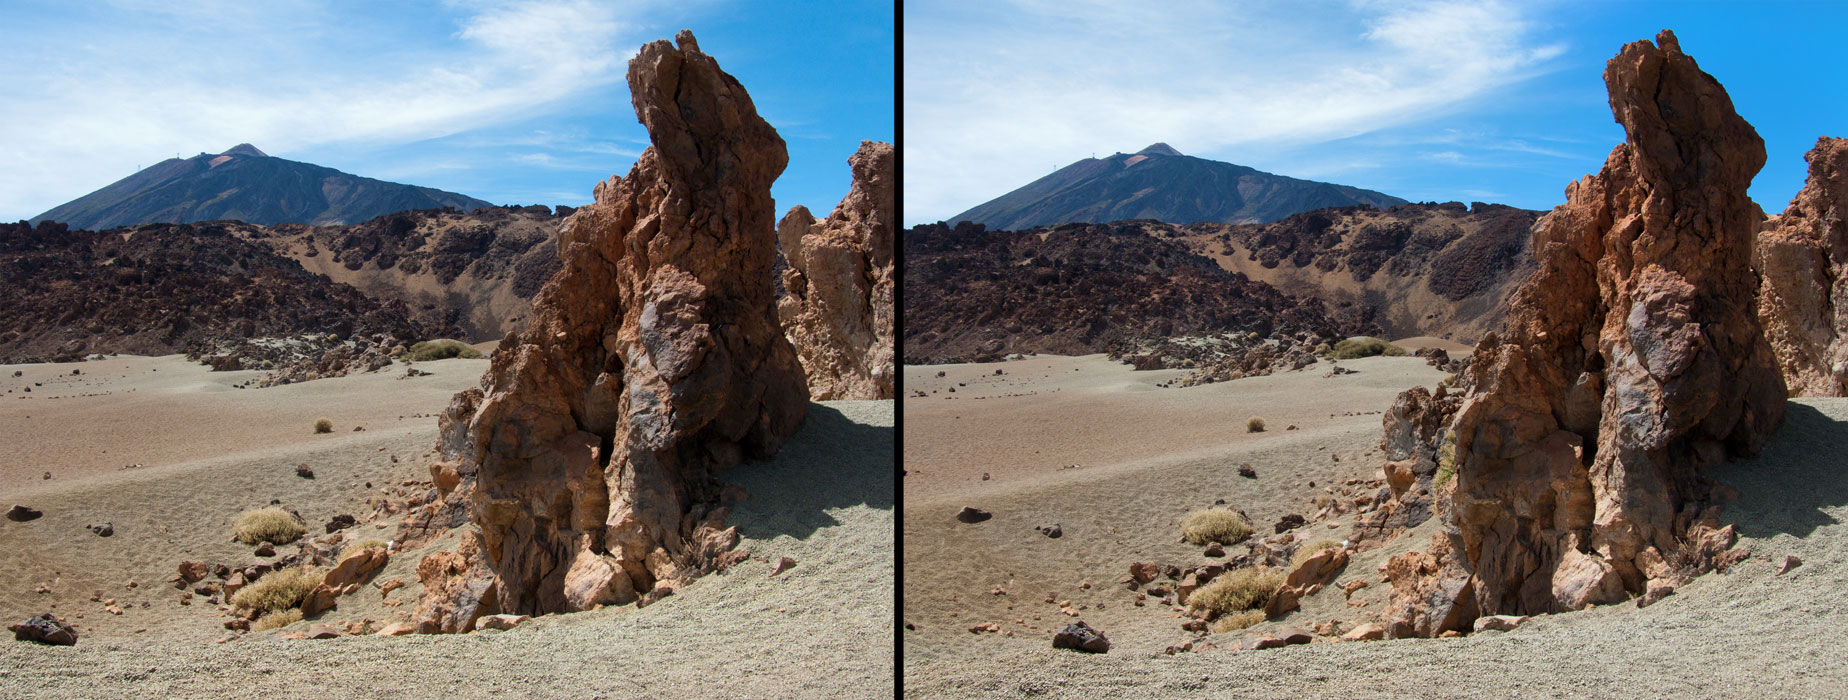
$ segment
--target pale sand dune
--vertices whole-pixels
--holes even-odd
[[[908,697],[1398,698],[1403,697],[1833,697],[1848,678],[1848,661],[1829,643],[1848,616],[1848,466],[1827,457],[1848,435],[1848,399],[1793,401],[1786,423],[1761,459],[1729,465],[1716,475],[1746,495],[1726,512],[1758,555],[1729,574],[1706,576],[1650,609],[1623,605],[1535,619],[1514,633],[1487,633],[1462,639],[1312,645],[1259,652],[1232,652],[1241,633],[1210,636],[1212,651],[1166,656],[1164,647],[1196,638],[1157,600],[1139,609],[1119,582],[1135,560],[1186,565],[1204,561],[1199,548],[1176,542],[1179,517],[1220,498],[1248,512],[1263,531],[1283,512],[1311,513],[1310,499],[1331,481],[1371,476],[1378,466],[1379,414],[1327,417],[1332,412],[1384,410],[1401,387],[1434,384],[1443,375],[1414,358],[1372,358],[1341,363],[1361,373],[1323,380],[1326,363],[1298,372],[1195,388],[1148,390],[1160,373],[1131,373],[1096,358],[1038,358],[1002,364],[907,368],[904,615],[918,629],[904,632],[904,683]],[[1374,569],[1391,554],[1425,545],[1431,525],[1355,559],[1335,580],[1366,577],[1373,585],[1354,596],[1373,603],[1357,611],[1332,587],[1312,597],[1283,623],[1304,625],[1381,610],[1385,590]],[[1083,655],[1049,648],[1052,630],[1073,620],[1044,601],[1048,594],[1084,607],[1078,618],[1107,633],[1115,646],[1106,656]],[[922,382],[968,383],[955,396],[1005,391],[974,381],[1002,367],[1010,378],[1035,363],[1042,365],[1026,398],[946,401]],[[1297,431],[1243,434],[1243,418],[1250,413],[1303,416]],[[1033,451],[1060,450],[1086,467],[1061,471],[1035,463]],[[990,510],[994,519],[968,526],[950,517],[962,504]],[[1790,576],[1774,577],[1772,563],[1791,552],[1807,562]],[[921,448],[980,443],[981,447],[946,457]],[[1313,527],[1300,536],[1342,538],[1350,518],[1338,530]],[[1061,523],[1064,537],[1047,539],[1031,528]],[[1237,477],[1235,467],[1248,461],[1258,472],[1256,481]],[[967,631],[991,621],[1013,636]],[[1146,387],[1123,383],[1152,374]],[[955,464],[980,453],[980,465]],[[960,418],[938,414],[953,405]]]
[[[348,439],[355,426],[374,431],[416,426],[434,427],[434,419],[412,418],[415,413],[439,413],[456,391],[475,384],[487,365],[487,360],[451,360],[417,363],[416,368],[434,375],[401,379],[406,367],[398,362],[374,373],[260,389],[238,389],[233,386],[262,376],[258,371],[216,372],[177,355],[155,358],[123,356],[84,363],[0,365],[0,444],[8,445],[7,455],[0,457],[0,500],[56,482],[113,473],[132,463],[154,467],[211,456],[329,444]],[[325,415],[335,424],[335,434],[313,434],[313,421]],[[54,474],[50,483],[41,479],[47,470]]]
[[[362,375],[238,393],[201,390],[214,376],[134,387],[162,412],[219,410],[212,398],[237,398],[254,433],[267,421],[284,423],[279,444],[234,451],[256,437],[211,435],[215,424],[174,419],[167,437],[189,446],[230,452],[127,470],[107,468],[0,491],[0,500],[38,506],[46,516],[28,523],[0,522],[0,620],[11,622],[48,609],[77,624],[83,636],[75,649],[0,640],[0,698],[196,697],[293,698],[497,697],[518,691],[524,697],[887,696],[893,681],[893,406],[891,402],[812,403],[808,421],[775,461],[740,466],[721,476],[752,493],[730,519],[742,529],[751,560],[725,574],[706,577],[646,610],[629,607],[542,618],[510,632],[473,635],[290,641],[260,632],[221,645],[223,616],[200,595],[187,607],[166,580],[185,558],[238,565],[260,560],[228,538],[235,514],[277,499],[303,513],[314,533],[337,512],[364,517],[377,488],[428,476],[424,458],[435,438],[435,414],[456,389],[474,384],[486,361],[451,360],[417,365],[439,376],[404,380]],[[423,551],[395,553],[386,569],[320,619],[335,622],[408,616],[419,590],[414,571]],[[324,402],[350,409],[330,416],[375,416],[366,431],[313,436],[307,428],[318,411],[289,404]],[[396,521],[390,518],[347,531],[353,540],[389,538]],[[403,606],[384,606],[376,586],[395,577],[411,584],[392,594]],[[182,360],[151,359],[148,374],[182,376]],[[782,555],[797,559],[798,567],[771,580],[768,566]],[[62,407],[83,406],[59,401],[36,406],[33,420],[52,419]],[[116,617],[88,598],[97,589],[126,609]],[[113,521],[116,535],[99,538],[82,526]],[[316,469],[312,481],[294,475],[300,462]],[[58,467],[77,474],[80,462]]]

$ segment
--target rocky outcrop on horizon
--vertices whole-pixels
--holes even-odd
[[[1700,469],[1757,452],[1781,419],[1786,391],[1754,307],[1757,278],[1749,265],[1758,210],[1746,190],[1765,159],[1763,141],[1735,111],[1725,91],[1664,30],[1655,40],[1627,44],[1604,72],[1613,113],[1627,133],[1600,173],[1569,185],[1566,202],[1534,228],[1539,268],[1515,295],[1503,330],[1479,343],[1469,371],[1472,387],[1438,446],[1433,502],[1444,523],[1428,551],[1398,555],[1384,569],[1394,588],[1386,615],[1392,636],[1431,636],[1468,627],[1479,615],[1559,612],[1669,590],[1700,572],[1732,562],[1733,529],[1718,525],[1718,502]],[[1415,431],[1427,446],[1436,439],[1430,431]]]
[[[1011,353],[1087,354],[1116,350],[1128,358],[1139,340],[1256,333],[1258,338],[1306,333],[1328,342],[1351,335],[1380,333],[1364,310],[1354,306],[1330,308],[1317,299],[1295,297],[1222,267],[1151,231],[1172,228],[1155,221],[1130,221],[1104,224],[1073,224],[1023,231],[988,231],[976,224],[919,226],[905,231],[903,362],[916,364],[999,360]]]
[[[400,300],[409,306],[428,325],[455,329],[454,337],[473,343],[496,340],[525,326],[533,297],[558,269],[557,231],[573,208],[534,205],[479,208],[471,212],[437,209],[398,212],[350,226],[306,226],[287,224],[264,228],[264,242],[308,269],[382,300]]]
[[[1354,304],[1366,307],[1387,337],[1438,336],[1472,344],[1503,321],[1507,299],[1536,267],[1528,249],[1532,226],[1543,213],[1494,204],[1449,202],[1404,204],[1383,209],[1348,207],[1315,210],[1266,224],[1194,224],[1157,232],[1222,265],[1294,296],[1320,298],[1332,305]]]
[[[778,238],[788,266],[780,275],[786,293],[777,302],[782,324],[806,372],[811,398],[818,400],[853,399],[889,399],[894,397],[894,240],[896,220],[896,154],[893,145],[865,140],[849,161],[854,179],[849,193],[827,218],[818,222],[804,205],[793,206],[778,225]]]
[[[403,303],[370,298],[353,288],[312,273],[257,240],[261,228],[238,222],[150,225],[99,232],[70,230],[62,224],[0,224],[0,308],[0,362],[73,361],[95,354],[123,353],[154,356],[183,353],[203,360],[235,354],[243,358],[233,369],[269,369],[296,358],[272,341],[334,335],[387,346],[439,336],[445,329],[421,322]]]
[[[1848,139],[1822,137],[1806,156],[1810,177],[1782,215],[1770,217],[1757,237],[1756,262],[1763,277],[1759,292],[1759,316],[1792,396],[1842,396],[1848,393],[1848,314]]]
[[[808,396],[801,367],[777,320],[770,272],[775,252],[775,213],[769,187],[788,162],[783,140],[757,114],[745,89],[682,31],[675,41],[645,44],[628,67],[634,109],[653,141],[627,176],[596,185],[595,203],[577,210],[560,233],[561,270],[539,294],[527,329],[504,340],[480,388],[461,393],[440,419],[440,463],[432,465],[433,481],[445,497],[407,521],[438,522],[437,512],[460,505],[473,525],[454,551],[429,556],[417,569],[426,588],[415,615],[421,632],[459,632],[485,614],[560,612],[659,599],[683,581],[729,563],[739,533],[723,524],[727,511],[714,470],[774,454],[804,419]]]

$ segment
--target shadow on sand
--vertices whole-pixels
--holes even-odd
[[[748,490],[750,498],[736,506],[730,521],[739,526],[744,537],[765,540],[782,534],[805,540],[818,529],[840,524],[827,510],[862,505],[889,511],[895,504],[895,429],[891,426],[868,425],[854,421],[834,407],[811,402],[804,425],[771,461],[746,463],[718,474],[720,478]]]
[[[1741,498],[1725,508],[1721,521],[1735,523],[1741,536],[1761,538],[1783,533],[1806,538],[1817,528],[1841,522],[1827,511],[1848,505],[1848,421],[1835,420],[1815,406],[1788,402],[1782,422],[1758,458],[1732,462],[1710,472],[1709,476],[1738,488]]]

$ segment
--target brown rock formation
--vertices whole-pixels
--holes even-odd
[[[627,73],[635,108],[653,141],[626,178],[613,178],[595,187],[596,203],[578,210],[560,230],[561,271],[541,290],[526,330],[504,339],[481,388],[463,393],[443,416],[440,449],[447,462],[432,467],[437,483],[449,486],[446,502],[463,504],[479,535],[467,534],[466,550],[431,558],[418,571],[428,590],[418,609],[421,630],[463,631],[483,614],[569,611],[633,601],[659,584],[704,572],[737,532],[725,528],[712,471],[749,458],[770,457],[803,420],[807,399],[801,367],[776,321],[770,271],[774,255],[772,183],[787,162],[783,141],[756,113],[747,92],[683,31],[675,46],[662,40],[642,47]]]
[[[1625,46],[1604,72],[1614,115],[1626,129],[1627,142],[1614,149],[1601,173],[1570,185],[1567,200],[1534,228],[1539,270],[1515,295],[1503,332],[1480,343],[1469,370],[1474,388],[1458,411],[1438,467],[1436,501],[1448,527],[1426,559],[1394,559],[1394,636],[1429,636],[1466,627],[1477,614],[1546,612],[1573,609],[1644,592],[1648,581],[1688,575],[1710,565],[1692,554],[1717,531],[1717,513],[1698,471],[1730,457],[1756,454],[1781,416],[1786,391],[1754,309],[1756,278],[1749,265],[1756,211],[1745,190],[1765,159],[1762,140],[1736,112],[1723,88],[1681,51],[1672,32]]]
[[[1822,137],[1806,156],[1810,166],[1809,179],[1781,216],[1772,216],[1757,238],[1756,262],[1761,272],[1759,317],[1793,396],[1848,396],[1848,323],[1848,219],[1848,139]]]
[[[777,303],[783,327],[797,351],[807,376],[812,399],[894,399],[893,235],[896,213],[895,150],[891,144],[865,141],[849,161],[853,174],[852,189],[826,220],[816,221],[807,208],[798,204],[787,213],[778,226],[778,237],[789,266],[782,274],[787,295]]]

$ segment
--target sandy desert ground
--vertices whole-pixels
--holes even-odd
[[[1103,357],[1034,357],[993,364],[905,368],[904,583],[903,681],[907,697],[1420,698],[1519,697],[1697,698],[1718,697],[1840,697],[1848,662],[1835,638],[1848,617],[1848,465],[1835,453],[1848,437],[1848,399],[1796,399],[1766,453],[1712,474],[1744,495],[1725,512],[1755,556],[1728,573],[1708,575],[1648,609],[1626,604],[1535,618],[1519,629],[1455,639],[1313,644],[1265,651],[1234,651],[1241,632],[1206,636],[1202,652],[1165,655],[1167,646],[1199,638],[1179,626],[1186,619],[1151,598],[1142,608],[1120,582],[1136,560],[1189,565],[1210,561],[1176,536],[1182,515],[1220,500],[1247,512],[1263,533],[1284,513],[1313,514],[1312,498],[1351,478],[1371,478],[1379,466],[1380,414],[1403,388],[1435,385],[1444,375],[1413,356],[1342,361],[1357,373],[1325,378],[1327,361],[1296,372],[1183,389],[1157,387],[1180,371],[1135,372]],[[1355,618],[1382,608],[1385,588],[1374,569],[1392,554],[1425,544],[1432,524],[1355,558],[1335,581],[1365,578],[1372,583],[1349,602],[1332,586],[1305,600],[1303,609],[1270,626]],[[1106,656],[1051,649],[1051,632],[1074,619],[1058,612],[1063,600],[1114,643]],[[1348,531],[1349,516],[1298,535],[1339,539]],[[952,517],[964,505],[994,513],[985,523],[963,524]],[[1780,577],[1774,569],[1791,553],[1805,563]],[[1264,416],[1269,430],[1247,434],[1245,419]],[[1063,537],[1051,540],[1033,528],[1061,524]],[[1241,478],[1236,467],[1249,463],[1259,477]],[[1000,633],[968,631],[995,622]]]
[[[235,389],[256,372],[214,373],[175,356],[0,367],[0,437],[10,448],[0,467],[0,508],[22,503],[45,511],[44,517],[24,524],[0,520],[0,618],[12,622],[49,610],[77,625],[83,637],[75,648],[0,641],[0,698],[212,697],[237,698],[557,697],[886,697],[893,683],[894,418],[892,401],[813,403],[806,425],[775,460],[736,467],[721,476],[752,494],[732,514],[752,558],[724,574],[707,577],[654,605],[539,618],[510,631],[455,636],[349,637],[317,641],[281,639],[278,630],[235,636],[221,628],[225,618],[200,595],[187,606],[167,582],[182,559],[242,565],[263,560],[228,538],[234,516],[275,499],[300,511],[314,532],[337,512],[362,517],[349,539],[388,539],[396,520],[365,521],[368,500],[428,479],[424,457],[434,442],[437,414],[456,390],[476,384],[487,360],[450,360],[416,365],[433,376],[400,379],[402,364],[377,373],[264,389]],[[414,608],[418,551],[397,553],[365,590],[343,597],[322,621],[391,620]],[[389,595],[399,606],[388,605],[376,586],[396,577],[411,584]],[[794,569],[770,579],[769,565],[785,555],[800,562]],[[336,423],[333,434],[314,435],[310,424],[321,415]],[[96,537],[85,525],[112,522],[113,537]],[[298,464],[310,464],[317,478],[296,477]],[[124,610],[119,616],[103,611],[108,599]]]

